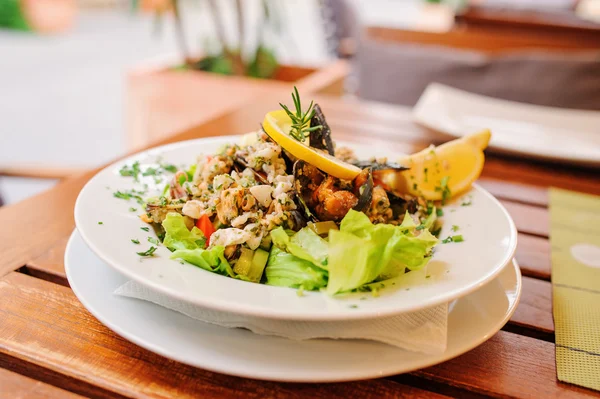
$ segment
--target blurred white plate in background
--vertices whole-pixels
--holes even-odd
[[[506,153],[595,167],[600,167],[600,112],[547,107],[496,99],[467,92],[437,83],[432,83],[427,87],[413,110],[414,121],[432,130],[458,137],[488,128],[492,131],[490,149]]]

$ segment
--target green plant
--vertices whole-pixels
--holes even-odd
[[[225,11],[217,5],[218,0],[200,0],[201,4],[210,15],[213,22],[213,43],[218,44],[218,50],[212,52],[205,46],[203,59],[197,60],[192,58],[186,38],[185,29],[182,17],[182,0],[170,0],[175,23],[178,45],[184,64],[176,69],[188,69],[199,70],[228,75],[242,75],[260,78],[272,78],[277,71],[279,65],[273,49],[267,43],[265,36],[266,31],[270,30],[274,37],[292,39],[283,30],[282,18],[284,2],[273,0],[261,0],[260,4],[261,10],[258,21],[253,21],[258,29],[257,36],[258,40],[255,48],[249,48],[250,44],[247,39],[247,28],[250,24],[243,8],[244,0],[235,0],[233,9],[235,14],[237,36],[235,45],[230,45],[226,39],[224,22],[226,18]],[[156,12],[157,22],[161,23],[164,10]]]

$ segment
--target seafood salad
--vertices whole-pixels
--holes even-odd
[[[161,196],[144,199],[145,212],[139,217],[153,227],[159,239],[155,245],[163,245],[171,251],[171,258],[197,266],[207,271],[250,282],[308,290],[322,290],[331,295],[347,292],[376,289],[374,284],[426,266],[438,241],[440,208],[438,200],[446,200],[450,195],[442,180],[434,198],[429,195],[419,195],[417,177],[411,179],[411,165],[403,165],[383,159],[358,160],[351,149],[336,146],[322,109],[316,103],[303,110],[297,90],[292,95],[296,110],[281,105],[283,109],[266,114],[261,130],[243,136],[239,142],[226,145],[216,153],[199,155],[196,163],[175,172]],[[154,249],[137,254],[141,256],[154,256]]]

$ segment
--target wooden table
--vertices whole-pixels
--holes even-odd
[[[600,181],[594,172],[489,155],[480,183],[498,197],[513,216],[519,231],[517,258],[522,267],[524,288],[520,305],[511,320],[502,330],[481,346],[448,362],[409,374],[368,381],[334,384],[299,384],[264,382],[226,376],[183,365],[154,354],[122,339],[98,322],[76,299],[65,277],[63,258],[66,241],[73,228],[73,205],[79,191],[95,171],[68,179],[46,193],[0,210],[0,305],[0,397],[79,397],[75,394],[96,397],[223,398],[304,397],[325,398],[444,397],[448,396],[471,397],[600,397],[600,393],[558,382],[555,367],[554,329],[551,311],[550,257],[547,187],[554,186],[600,195]],[[321,104],[336,137],[357,141],[387,141],[400,152],[415,151],[439,138],[411,124],[409,110],[405,108],[325,97],[316,100]],[[203,125],[174,136],[167,141],[245,132],[256,128],[265,111],[272,109],[279,99],[265,97],[240,109],[221,116]]]

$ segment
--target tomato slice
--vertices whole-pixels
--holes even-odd
[[[208,247],[210,240],[211,235],[216,231],[210,219],[207,215],[203,215],[200,219],[197,220],[196,225],[203,233],[206,239],[206,242],[205,247]]]

